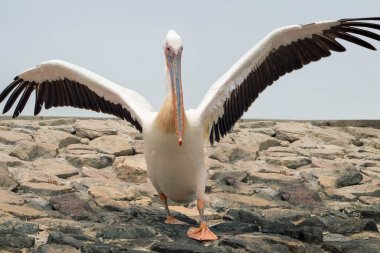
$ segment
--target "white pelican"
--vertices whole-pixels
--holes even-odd
[[[0,103],[11,93],[5,105],[3,113],[7,112],[22,93],[13,115],[16,118],[22,111],[31,93],[35,90],[36,98],[34,114],[39,114],[43,105],[47,109],[60,106],[72,106],[112,114],[131,123],[144,135],[145,147],[145,155],[149,177],[165,206],[167,213],[166,223],[183,223],[171,216],[167,203],[167,198],[177,202],[189,202],[196,199],[200,217],[200,228],[190,228],[187,233],[189,237],[198,240],[214,240],[218,238],[207,226],[204,218],[205,192],[207,173],[204,164],[203,142],[207,138],[211,144],[227,134],[242,115],[264,89],[280,77],[311,62],[329,56],[331,51],[343,52],[345,48],[335,39],[342,39],[375,51],[373,46],[355,35],[380,40],[380,35],[370,30],[380,30],[379,17],[372,18],[344,19],[283,27],[272,32],[251,49],[221,77],[213,84],[197,108],[185,111],[182,92],[181,68],[182,40],[174,30],[169,31],[163,45],[165,57],[167,94],[161,109],[156,113],[150,104],[140,95],[133,91],[116,84],[83,68],[61,61],[47,61],[18,75],[14,80],[0,95]]]

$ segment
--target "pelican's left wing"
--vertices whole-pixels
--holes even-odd
[[[32,92],[35,91],[36,98],[35,105],[34,114],[38,115],[44,105],[47,110],[52,107],[69,106],[86,109],[111,114],[128,121],[141,132],[146,118],[153,114],[153,109],[146,99],[134,91],[118,85],[86,69],[67,62],[56,60],[44,62],[31,69],[27,70],[15,77],[14,81],[4,89],[0,96],[0,103],[10,94],[11,94],[4,107],[3,113],[9,111],[17,99],[21,96],[13,113],[13,117],[17,117],[23,110]]]
[[[347,19],[320,22],[303,25],[297,25],[280,28],[269,34],[240,59],[219,79],[211,87],[196,110],[204,130],[211,143],[218,141],[231,130],[233,126],[266,87],[270,85],[280,77],[309,63],[331,55],[330,51],[344,52],[345,48],[336,39],[341,39],[372,50],[376,50],[374,46],[355,35],[371,38],[380,41],[380,35],[367,29],[380,30],[380,24],[368,21],[380,21],[380,17],[373,18]]]

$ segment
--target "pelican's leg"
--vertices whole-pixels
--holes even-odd
[[[199,212],[200,218],[200,224],[199,228],[190,227],[187,233],[187,234],[190,238],[201,241],[212,240],[217,240],[218,238],[209,228],[206,223],[205,219],[204,214],[205,203],[203,199],[198,199],[197,202],[197,207]]]
[[[162,201],[167,212],[167,217],[165,221],[166,224],[171,224],[184,225],[188,225],[187,223],[179,220],[173,217],[170,212],[169,208],[167,204],[167,198],[165,194],[161,193],[159,193],[160,199]]]

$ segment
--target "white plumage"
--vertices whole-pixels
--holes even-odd
[[[39,113],[43,105],[47,109],[58,106],[71,106],[109,113],[132,123],[144,136],[144,151],[148,169],[149,178],[158,192],[168,212],[167,223],[180,223],[170,215],[166,198],[179,202],[188,202],[197,199],[201,222],[201,226],[197,229],[191,228],[188,233],[189,237],[199,240],[213,240],[218,238],[207,228],[204,218],[204,196],[207,174],[204,164],[203,142],[206,136],[211,143],[217,141],[231,130],[236,122],[264,89],[280,77],[309,63],[331,55],[330,51],[344,52],[345,48],[335,39],[341,39],[375,51],[373,46],[356,35],[380,41],[380,35],[372,31],[380,30],[380,25],[376,23],[380,18],[346,19],[283,27],[272,32],[246,53],[221,77],[213,84],[198,107],[194,110],[184,111],[183,104],[181,70],[182,42],[180,36],[173,30],[169,31],[163,46],[165,54],[167,89],[166,99],[161,109],[156,113],[145,98],[133,91],[120,86],[83,68],[61,61],[48,61],[22,73],[0,94],[0,103],[10,94],[4,108],[4,114],[10,109],[20,95],[21,97],[12,116],[16,117],[20,114],[33,91],[36,95],[35,114]]]

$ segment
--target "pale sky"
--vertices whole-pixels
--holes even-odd
[[[163,101],[165,92],[164,71],[164,58],[162,43],[168,30],[173,29],[179,33],[184,43],[184,48],[182,61],[184,101],[186,108],[195,108],[199,103],[210,86],[234,63],[269,32],[282,26],[326,20],[355,17],[380,16],[380,1],[313,1],[295,0],[281,1],[275,0],[259,1],[219,0],[197,1],[170,1],[148,0],[130,1],[70,0],[62,1],[40,0],[14,0],[0,2],[0,90],[4,89],[20,72],[44,61],[52,59],[60,59],[84,67],[117,83],[141,93],[157,110]],[[380,119],[380,53],[367,50],[356,45],[343,42],[348,51],[344,53],[334,53],[330,57],[291,73],[281,78],[262,93],[243,117],[261,119]],[[103,116],[89,111],[65,107],[57,109],[43,110],[40,115],[71,116]],[[22,115],[32,115],[35,101],[31,99]],[[368,40],[371,44],[380,49],[380,41]],[[4,102],[0,106],[2,112]]]

